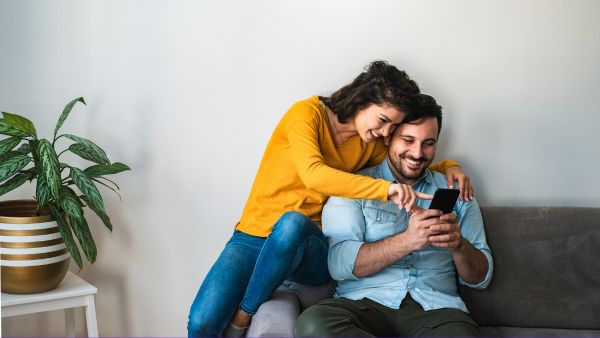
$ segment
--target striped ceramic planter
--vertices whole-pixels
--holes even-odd
[[[35,217],[38,202],[31,200],[20,200],[0,202],[0,239],[1,261],[1,286],[2,292],[23,294],[47,291],[57,287],[63,279],[69,267],[70,261],[70,256],[60,234],[56,221],[47,213]]]

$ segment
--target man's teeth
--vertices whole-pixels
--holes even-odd
[[[407,162],[412,165],[419,165],[420,163],[420,161],[416,161],[408,159],[406,159]]]

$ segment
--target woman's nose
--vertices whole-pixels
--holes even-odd
[[[380,129],[380,133],[385,137],[389,136],[391,131],[392,127],[390,124],[389,126],[385,126]]]

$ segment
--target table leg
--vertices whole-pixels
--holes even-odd
[[[88,337],[98,337],[98,331],[96,318],[95,303],[93,294],[86,296],[86,305],[85,309],[86,321],[87,331]]]
[[[69,308],[65,309],[65,319],[67,335],[69,337],[75,337],[75,315],[74,313],[75,309],[73,308]]]

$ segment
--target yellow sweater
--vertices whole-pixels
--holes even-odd
[[[295,103],[283,117],[276,127],[266,148],[249,196],[236,229],[248,234],[261,237],[268,236],[277,220],[287,211],[297,211],[309,217],[316,223],[320,224],[322,209],[329,195],[350,198],[387,200],[388,187],[392,182],[354,174],[358,170],[378,164],[385,159],[387,152],[386,147],[382,140],[372,143],[366,143],[357,135],[340,145],[336,146],[329,130],[328,116],[318,97],[316,96]],[[452,161],[445,161],[431,165],[430,169],[443,172],[449,167],[457,164]]]

